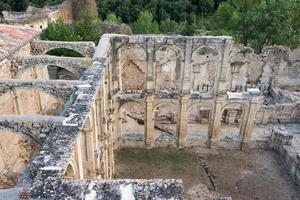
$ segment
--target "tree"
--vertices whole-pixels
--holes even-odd
[[[252,33],[250,42],[252,47],[259,51],[266,45],[275,45],[288,44],[291,46],[299,44],[299,28],[292,23],[297,21],[296,19],[299,14],[295,13],[293,9],[297,6],[297,1],[293,0],[265,0],[260,3],[252,7],[248,14],[247,18],[249,26],[248,29]]]
[[[57,21],[49,23],[48,28],[44,30],[41,36],[41,39],[46,40],[67,41],[73,41],[80,40],[80,37],[73,33],[71,29],[64,23],[63,19],[61,19],[57,20]]]
[[[107,21],[115,23],[121,24],[122,22],[121,18],[117,16],[116,15],[116,14],[112,12],[108,14],[106,18]]]
[[[159,27],[157,23],[154,19],[152,13],[148,11],[145,11],[141,12],[137,21],[133,24],[133,28],[134,32],[142,34],[157,34],[160,32]]]
[[[87,11],[83,11],[81,15],[82,15],[82,19],[74,23],[73,27],[74,29],[74,33],[80,37],[80,40],[85,41],[93,41],[97,44],[99,40],[103,33],[101,29],[101,26],[99,18],[95,17],[94,17]]]
[[[176,21],[170,19],[170,17],[167,17],[166,19],[161,22],[160,28],[161,32],[171,34],[178,33],[182,31],[183,27],[179,25]]]
[[[21,11],[25,10],[28,6],[28,4],[27,0],[13,0],[15,1],[11,1],[13,2],[13,6],[12,7],[14,11]]]

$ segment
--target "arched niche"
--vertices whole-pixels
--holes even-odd
[[[184,54],[180,48],[175,45],[162,45],[157,48],[154,53],[154,58],[155,80],[155,89],[158,90],[168,88],[176,89],[180,89],[181,79],[182,69],[184,64],[183,62],[184,58]]]
[[[195,140],[207,140],[208,138],[209,126],[213,108],[213,106],[209,104],[203,103],[195,103],[190,106],[188,110],[188,116],[187,135],[188,139]]]
[[[213,90],[214,88],[215,83],[216,79],[219,59],[219,55],[217,50],[213,48],[205,46],[201,46],[196,49],[192,54],[191,66],[192,70],[192,87],[193,91],[202,92],[208,92]]]
[[[74,179],[78,178],[78,170],[76,162],[73,157],[71,157],[70,161],[64,173],[64,177],[68,179]]]
[[[166,140],[164,141],[176,140],[177,136],[177,124],[178,120],[179,112],[178,106],[175,105],[171,103],[162,103],[155,106],[153,111],[154,119],[155,136],[155,140],[162,141]]]
[[[221,139],[237,141],[241,141],[241,131],[245,113],[247,108],[248,107],[243,104],[239,103],[233,103],[225,105],[222,109],[221,126],[220,133]]]
[[[121,87],[121,90],[126,92],[129,93],[139,92],[143,90],[145,86],[146,79],[147,63],[147,55],[144,49],[140,46],[136,44],[126,44],[117,49],[117,58],[120,71],[118,75]]]
[[[145,137],[144,134],[144,126],[145,122],[144,118],[145,110],[142,104],[138,102],[133,101],[129,101],[129,102],[124,103],[120,106],[119,111],[119,121],[121,129],[121,135],[122,139],[127,140],[134,140],[143,141]]]

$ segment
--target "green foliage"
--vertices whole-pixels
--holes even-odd
[[[71,28],[64,23],[63,19],[61,19],[57,20],[57,21],[49,23],[48,28],[44,30],[41,36],[41,39],[46,40],[67,41],[72,41],[81,40],[81,38],[71,30]]]
[[[82,15],[82,19],[78,21],[73,24],[74,32],[74,33],[79,36],[81,41],[93,41],[97,44],[99,40],[102,35],[100,20],[96,17],[93,17],[88,11],[84,11],[81,15]]]
[[[46,40],[67,41],[93,41],[97,44],[102,34],[102,32],[100,26],[100,22],[98,18],[93,17],[87,12],[83,12],[82,14],[83,18],[79,21],[77,21],[74,23],[70,25],[66,25],[62,19],[58,20],[55,22],[50,23],[47,29],[45,29],[41,36],[41,39]]]
[[[138,19],[133,25],[133,29],[135,33],[146,34],[157,34],[160,32],[158,24],[154,19],[152,13],[148,11],[144,11],[142,12],[141,12]]]
[[[107,21],[115,23],[121,24],[122,22],[121,18],[117,16],[116,15],[116,14],[112,12],[108,14],[106,18]]]
[[[173,34],[182,32],[183,28],[184,28],[182,24],[179,24],[175,21],[170,19],[170,17],[167,17],[166,19],[161,22],[160,27],[161,32],[169,34]]]
[[[231,35],[235,37],[237,41],[239,41],[245,45],[250,45],[258,52],[266,45],[284,45],[295,46],[299,44],[299,4],[298,0],[233,0],[231,3],[227,2],[222,3],[214,15],[215,24],[213,28],[213,33],[220,35]]]
[[[250,9],[247,18],[249,26],[248,30],[252,32],[250,44],[257,50],[260,51],[264,45],[272,45],[276,44],[278,45],[283,44],[287,44],[291,46],[296,45],[300,43],[299,36],[299,27],[297,28],[293,23],[297,21],[295,15],[300,15],[293,12],[293,8],[297,6],[296,1],[292,0],[270,0],[268,1],[263,1]]]

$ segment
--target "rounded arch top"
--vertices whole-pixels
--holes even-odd
[[[244,113],[247,109],[248,107],[248,105],[243,103],[237,102],[233,102],[235,103],[230,103],[226,104],[223,106],[221,111],[223,112],[225,109],[241,109],[242,107]]]
[[[215,46],[199,45],[201,46],[196,47],[192,52],[191,58],[193,59],[193,58],[198,51],[201,55],[209,54],[210,53],[219,58],[221,57],[222,51],[219,47]]]
[[[174,108],[175,110],[176,108],[176,112],[179,112],[179,105],[178,105],[174,103],[168,103],[162,102],[164,103],[159,103],[154,106],[153,108],[153,112],[159,107],[163,105],[166,105]]]
[[[121,108],[126,105],[131,103],[132,104],[137,104],[142,107],[143,110],[145,110],[145,107],[142,102],[131,100],[127,101],[125,101],[121,102],[118,109],[119,112]]]
[[[181,60],[185,60],[184,59],[185,54],[183,49],[179,46],[175,44],[161,44],[159,45],[155,48],[153,54],[155,62],[156,60],[157,62],[156,57],[156,55],[158,51],[162,50],[164,48],[168,49],[166,48],[168,48],[174,51],[177,57],[179,53],[180,55]]]
[[[125,44],[121,44],[118,48],[117,46],[116,52],[118,57],[119,57],[120,52],[125,49],[128,48],[134,48],[142,50],[143,54],[145,60],[147,60],[148,56],[147,49],[146,51],[145,47],[140,44],[136,43],[123,43]]]
[[[208,110],[213,111],[214,107],[213,104],[206,102],[197,102],[199,103],[194,103],[188,106],[190,107],[187,108],[187,112],[188,112],[195,106],[199,106],[205,110]]]

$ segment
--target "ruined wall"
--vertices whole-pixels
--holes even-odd
[[[70,1],[65,1],[60,5],[41,8],[37,8],[30,6],[27,8],[26,12],[19,12],[3,11],[2,13],[4,18],[4,22],[8,24],[21,25],[22,25],[38,29],[46,29],[48,26],[49,22],[51,22],[55,21],[59,19],[63,19],[65,23],[72,23],[74,19],[73,17],[72,4]]]
[[[38,114],[45,115],[58,115],[61,110],[64,103],[63,101],[42,91],[33,91],[29,88],[25,89],[15,87],[12,91],[11,88],[13,87],[9,86],[10,89],[4,91],[0,95],[0,115],[34,115]],[[0,171],[0,184],[2,187],[13,186],[31,159],[34,153],[36,153],[39,147],[27,139],[12,132],[8,132],[4,129],[0,130],[1,140],[0,158],[3,162]],[[46,67],[42,68],[34,68],[26,70],[18,76],[18,79],[27,80],[37,79],[44,80],[48,80],[48,72]],[[13,58],[7,58],[0,63],[0,78],[5,80],[13,78],[13,67],[12,69]],[[15,53],[14,56],[29,56],[31,51],[30,44],[26,44]],[[1,89],[7,88],[2,85]]]
[[[132,117],[133,113],[129,110],[127,115],[116,113],[117,125],[125,121],[131,120],[136,129],[126,127],[117,131],[116,138],[126,138],[123,143],[132,147],[132,138],[136,139],[140,147],[142,137],[140,129],[144,126],[144,139],[148,145],[147,139],[151,141],[149,145],[158,145],[158,139],[167,145],[176,145],[176,141],[183,140],[185,144],[193,144],[207,146],[207,140],[214,140],[222,146],[229,142],[239,146],[242,140],[252,141],[252,129],[260,124],[284,122],[294,122],[299,121],[299,95],[297,89],[299,84],[296,77],[292,78],[292,71],[296,71],[297,59],[297,51],[293,52],[287,48],[279,46],[265,47],[261,54],[256,54],[253,49],[234,44],[230,37],[194,37],[190,38],[184,37],[142,36],[116,36],[113,41],[115,56],[113,61],[114,69],[112,73],[114,92],[119,105],[123,105],[123,101],[131,103],[137,102],[143,106],[138,112],[145,113],[143,117]],[[163,108],[164,104],[172,106],[168,109]],[[255,126],[251,121],[255,121]]]

